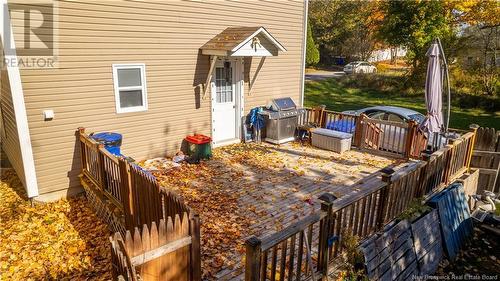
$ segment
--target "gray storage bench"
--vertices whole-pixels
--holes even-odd
[[[323,128],[317,128],[312,131],[312,144],[313,146],[340,153],[351,149],[351,144],[352,134],[347,133]]]

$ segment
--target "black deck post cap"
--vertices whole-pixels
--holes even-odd
[[[394,173],[396,171],[392,168],[390,167],[386,167],[382,169],[381,172],[385,174],[390,175]]]
[[[337,199],[337,197],[336,196],[332,194],[327,192],[328,193],[323,193],[319,198],[319,199],[328,203],[331,203]]]

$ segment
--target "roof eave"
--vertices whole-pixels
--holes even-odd
[[[229,56],[229,51],[225,50],[215,49],[202,49],[202,53],[203,55],[220,56]]]
[[[274,38],[264,27],[260,27],[259,29],[255,31],[252,35],[249,36],[235,47],[231,50],[231,52],[235,52],[243,46],[249,41],[253,38],[258,34],[262,32],[281,52],[285,52],[287,51],[285,47]]]

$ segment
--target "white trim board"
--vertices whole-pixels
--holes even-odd
[[[306,55],[307,33],[308,27],[307,29],[308,19],[308,6],[309,0],[305,0],[304,3],[304,9],[303,32],[302,53],[302,64],[300,84],[300,102],[299,106],[303,107],[304,105],[305,77]]]
[[[241,139],[237,138],[229,140],[226,140],[221,142],[215,143],[212,142],[212,148],[215,148],[230,145],[234,144],[241,143]]]
[[[262,33],[281,51],[284,52],[288,51],[263,27],[261,27],[251,35],[244,40],[239,44],[231,50],[231,52],[235,52],[238,50],[248,42],[254,38],[257,34]]]
[[[22,85],[20,72],[17,66],[6,65],[10,86],[15,117],[16,126],[18,135],[26,186],[27,194],[30,199],[39,195],[36,173],[30,136],[27,116]],[[2,41],[2,45],[6,46],[5,38],[6,34],[11,40],[10,45],[12,50],[5,54],[6,58],[16,59],[17,57],[12,26],[8,9],[7,0],[0,0],[0,14],[4,20],[0,20],[0,37]]]

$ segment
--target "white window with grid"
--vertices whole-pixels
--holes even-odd
[[[216,77],[215,81],[216,87],[216,103],[224,103],[233,102],[234,97],[233,94],[232,67],[216,67]]]
[[[145,70],[145,64],[113,64],[113,74],[116,108],[116,113],[122,113],[144,111],[148,109],[147,100],[147,92]]]

